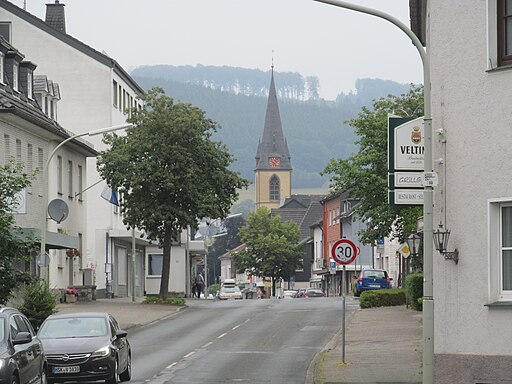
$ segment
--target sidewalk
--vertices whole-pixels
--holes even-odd
[[[348,321],[345,345],[345,364],[342,360],[342,330],[337,334],[311,364],[306,382],[316,384],[343,383],[347,384],[360,383],[373,384],[377,383],[414,384],[422,382],[422,314],[404,306],[364,309],[358,309]]]
[[[187,307],[158,304],[142,304],[143,298],[136,298],[135,302],[129,297],[125,298],[105,299],[99,299],[90,302],[62,303],[57,305],[58,313],[85,312],[106,312],[112,314],[116,319],[122,329],[126,330],[133,327],[148,324],[152,322],[171,315]]]

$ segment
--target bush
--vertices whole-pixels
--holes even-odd
[[[180,297],[170,297],[163,299],[158,296],[147,296],[143,302],[143,303],[148,304],[164,304],[181,306],[185,305],[185,299]]]
[[[37,330],[45,319],[50,315],[56,313],[57,297],[49,288],[45,281],[39,280],[25,286],[22,292],[22,297],[23,303],[18,306],[18,310],[24,314],[29,320],[34,328]]]
[[[422,300],[423,294],[423,273],[414,273],[407,276],[405,280],[405,290],[407,299],[407,303],[411,305],[412,308],[418,311],[422,311]]]
[[[385,289],[383,290],[371,290],[362,292],[360,298],[360,307],[364,308],[405,305],[405,293],[403,289]]]
[[[213,284],[208,287],[208,293],[211,294],[215,295],[219,290],[220,292],[220,284]]]

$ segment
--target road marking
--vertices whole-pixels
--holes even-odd
[[[194,353],[195,355],[195,351],[193,351],[184,356],[184,358],[187,358],[193,355]]]
[[[250,319],[246,319],[248,320],[245,320],[243,324],[244,324],[250,321]]]
[[[235,326],[231,329],[234,330],[235,330],[241,326],[241,324]]]
[[[212,344],[213,344],[213,342],[209,342],[207,343],[200,348],[205,348]]]
[[[216,338],[219,339],[223,337],[226,336],[227,333],[224,333],[220,335]]]
[[[170,369],[174,367],[177,363],[178,362],[175,362],[171,364],[166,367],[166,369]]]

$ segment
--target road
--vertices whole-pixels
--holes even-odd
[[[132,348],[132,383],[232,383],[304,383],[308,367],[315,356],[341,328],[342,302],[339,298],[284,299],[228,301],[193,301],[189,308],[163,320],[131,331],[129,337]],[[347,317],[358,305],[358,301],[347,297]]]

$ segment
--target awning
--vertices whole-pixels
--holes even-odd
[[[78,236],[73,236],[66,234],[46,231],[46,249],[80,249],[80,240]],[[41,238],[41,233],[40,229],[32,228],[22,228],[22,238],[25,239],[32,238],[37,240]]]

